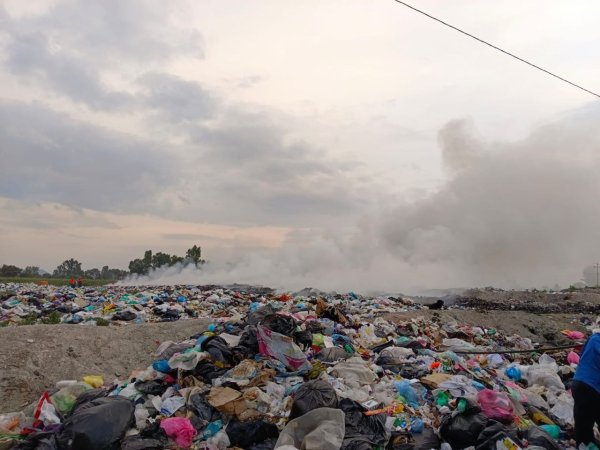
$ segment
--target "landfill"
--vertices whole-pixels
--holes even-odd
[[[79,289],[9,285],[0,287],[1,318],[10,325],[29,316],[40,322],[54,313],[61,323],[97,325],[98,316],[113,324],[209,317],[210,323],[182,342],[166,341],[158,343],[149,366],[112,381],[91,372],[81,379],[63,380],[40,393],[39,400],[23,410],[0,415],[0,450],[200,449],[303,450],[384,450],[473,449],[477,450],[576,449],[573,437],[573,401],[569,388],[579,357],[578,353],[588,333],[565,329],[562,336],[573,344],[545,350],[527,338],[505,334],[498,329],[473,326],[433,317],[401,317],[402,312],[425,308],[401,297],[365,297],[353,293],[330,295],[309,291],[293,295],[276,293],[270,290],[209,287],[158,287]],[[384,315],[389,312],[397,313],[393,321]]]

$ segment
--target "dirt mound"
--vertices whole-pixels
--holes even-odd
[[[102,375],[108,383],[117,377],[124,378],[134,369],[147,367],[152,361],[152,356],[159,342],[169,340],[180,341],[194,334],[205,331],[209,321],[199,319],[164,323],[153,323],[115,327],[80,326],[76,325],[36,325],[0,328],[0,359],[2,366],[0,373],[0,412],[8,412],[22,409],[25,405],[36,400],[40,392],[52,388],[58,380],[79,378],[88,374]]]

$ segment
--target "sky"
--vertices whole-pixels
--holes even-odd
[[[579,280],[583,268],[600,258],[600,208],[596,205],[600,108],[598,99],[480,44],[390,0],[332,0],[180,1],[60,0],[32,2],[5,0],[0,10],[0,263],[40,266],[50,271],[66,258],[76,257],[86,269],[106,265],[123,268],[147,249],[178,254],[197,243],[212,264],[202,280],[252,282],[291,287],[312,286],[339,289],[404,289],[488,285],[520,287],[566,284]],[[594,22],[600,7],[597,2],[420,0],[415,6],[592,90],[600,90],[600,31]],[[172,270],[157,279],[191,282],[201,277],[197,272]]]

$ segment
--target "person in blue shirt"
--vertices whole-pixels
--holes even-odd
[[[594,333],[586,342],[580,356],[580,360],[575,373],[571,387],[574,403],[575,437],[578,446],[582,443],[586,445],[592,443],[599,445],[594,439],[594,424],[598,424],[600,429],[600,333]]]

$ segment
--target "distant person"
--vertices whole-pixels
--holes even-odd
[[[571,390],[574,401],[575,437],[578,446],[581,444],[587,445],[591,443],[598,444],[594,439],[594,424],[600,425],[600,330],[595,330],[585,344],[581,353],[579,363],[571,386]]]
[[[69,284],[71,288],[75,288],[76,286],[76,280],[73,278],[72,277],[69,281]]]
[[[82,287],[83,285],[83,280],[80,276],[77,280],[77,287]]]

